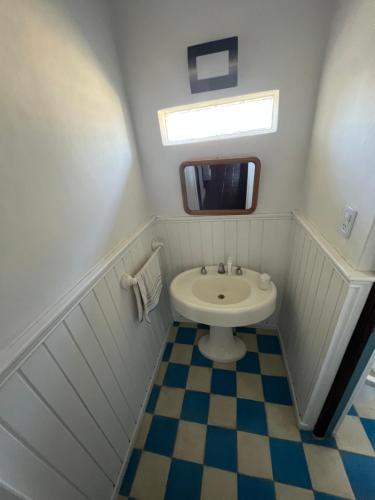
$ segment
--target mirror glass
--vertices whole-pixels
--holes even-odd
[[[236,158],[238,159],[212,160],[185,162],[181,165],[181,175],[182,191],[185,211],[191,214],[207,214],[214,215],[250,213],[256,209],[260,169],[260,161],[256,158]]]

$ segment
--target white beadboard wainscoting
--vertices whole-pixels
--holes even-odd
[[[165,246],[164,258],[169,282],[179,273],[193,267],[216,264],[223,262],[231,255],[234,266],[239,265],[261,272],[268,272],[277,286],[278,294],[277,308],[274,315],[265,322],[276,327],[285,284],[287,268],[290,236],[291,214],[259,214],[246,216],[206,217],[191,216],[170,218],[166,217],[157,217],[157,228],[158,238],[164,242]]]
[[[289,267],[279,324],[281,342],[298,418],[301,428],[311,429],[315,424],[323,405],[372,284],[375,280],[373,273],[361,273],[350,267],[342,258],[301,215],[294,214],[291,236],[292,245],[290,253]]]
[[[38,334],[34,326],[7,353],[16,352],[14,359],[9,359],[0,373],[0,491],[11,498],[15,497],[42,500],[71,500],[96,499],[107,500],[115,497],[135,435],[172,320],[166,285],[163,291],[159,307],[151,313],[152,325],[138,323],[134,292],[121,289],[118,281],[124,272],[134,274],[151,254],[151,243],[156,227],[151,220],[134,238],[119,249],[90,276],[53,309],[55,317],[49,312],[43,328]]]
[[[316,420],[373,281],[375,275],[353,271],[301,216],[289,214],[258,214],[253,216],[217,218],[199,217],[158,218],[149,222],[130,240],[117,248],[73,289],[0,355],[0,495],[5,498],[26,498],[42,500],[108,500],[116,495],[172,320],[169,304],[167,285],[176,274],[191,267],[218,263],[232,256],[233,263],[269,273],[278,287],[278,308],[268,324],[278,326],[299,422],[302,427],[311,428]],[[134,274],[151,254],[151,241],[155,237],[164,241],[161,257],[165,284],[159,306],[152,314],[152,325],[138,322],[134,293],[121,288],[119,283],[122,273]]]

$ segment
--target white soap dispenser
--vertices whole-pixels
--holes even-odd
[[[271,279],[270,275],[266,273],[261,273],[263,274],[259,274],[258,279],[258,285],[261,290],[268,290],[271,286]]]
[[[229,256],[227,262],[227,274],[230,275],[232,274],[232,258],[233,257]]]

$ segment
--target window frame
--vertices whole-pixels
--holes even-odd
[[[158,111],[158,118],[162,142],[163,146],[169,146],[194,143],[232,139],[235,138],[274,133],[278,130],[279,90],[272,90],[224,98],[216,99],[172,107],[162,109]],[[269,97],[273,97],[272,125],[270,129],[256,129],[243,132],[238,132],[231,134],[226,134],[200,138],[171,141],[168,137],[166,122],[166,115],[173,112],[188,111],[196,109],[200,109],[225,104],[235,103],[241,101],[257,100]]]

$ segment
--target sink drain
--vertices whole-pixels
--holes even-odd
[[[221,294],[220,293],[217,297],[219,298],[217,299],[224,299],[225,297],[225,295]]]

